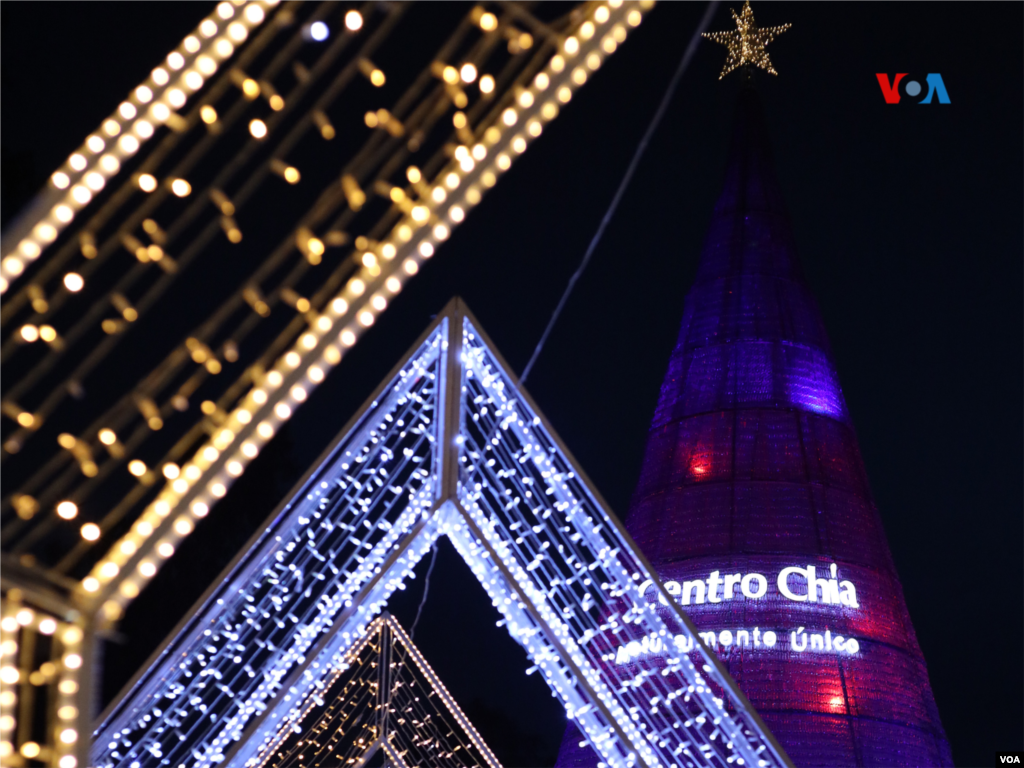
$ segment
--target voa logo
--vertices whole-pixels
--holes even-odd
[[[926,75],[924,87],[918,80],[913,79],[900,83],[907,77],[907,73],[897,73],[890,79],[887,73],[876,73],[886,104],[900,104],[902,94],[915,100],[927,87],[927,92],[923,99],[907,103],[929,104],[934,103],[949,104],[950,100],[941,75],[937,73],[930,73]]]

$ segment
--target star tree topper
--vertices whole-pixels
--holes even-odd
[[[728,56],[720,76],[720,79],[738,67],[744,65],[755,65],[776,76],[777,72],[772,66],[765,46],[774,40],[776,36],[789,29],[792,25],[788,24],[762,29],[757,27],[749,1],[747,0],[741,13],[737,15],[734,9],[730,9],[737,26],[737,31],[705,33],[703,36],[728,47]]]

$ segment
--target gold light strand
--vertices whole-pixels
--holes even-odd
[[[791,23],[769,28],[757,28],[749,0],[746,1],[741,12],[738,16],[734,9],[730,9],[737,27],[735,31],[703,33],[705,37],[728,47],[728,55],[719,78],[723,78],[734,69],[744,65],[753,65],[761,68],[774,75],[778,74],[772,65],[768,54],[765,48],[775,37],[791,28]]]
[[[79,676],[80,670],[85,661],[82,654],[82,643],[84,636],[82,629],[75,625],[61,622],[59,635],[63,649],[61,657],[55,712],[57,720],[55,727],[55,750],[58,756],[57,764],[59,768],[77,768],[77,760],[74,755],[78,739],[88,735],[89,722],[88,704],[83,702],[79,694],[80,689]]]
[[[22,604],[16,590],[12,590],[5,596],[0,624],[0,752],[6,765],[15,752],[28,759],[38,758],[56,768],[78,768],[79,735],[89,726],[82,716],[79,694],[79,673],[85,662],[82,655],[83,631],[77,626]],[[42,686],[50,674],[57,676],[55,700],[47,709],[55,719],[47,725],[48,740],[40,744],[31,740],[18,745],[15,739],[18,686]],[[19,667],[19,636],[26,631],[52,638],[50,660],[33,673]],[[48,668],[53,671],[43,673]]]
[[[19,662],[19,634],[20,626],[16,618],[16,604],[5,599],[0,620],[0,757],[7,765],[15,751],[15,743],[17,692],[21,674]]]
[[[103,599],[102,612],[107,621],[117,621],[128,603],[133,600],[184,539],[303,402],[402,289],[502,175],[588,79],[655,3],[612,1],[595,5],[533,80],[484,133],[479,144],[458,147],[450,164],[441,170],[429,190],[373,249],[363,254],[361,269],[325,307],[319,319],[308,327],[231,413],[144,511],[129,531],[100,559],[79,586],[85,598]],[[309,234],[301,231],[296,240],[309,242]]]
[[[30,230],[0,261],[0,294],[5,293],[10,285],[58,236],[118,171],[124,162],[134,156],[160,125],[179,119],[176,113],[204,84],[266,18],[267,12],[280,0],[224,0],[166,58],[165,63],[155,69],[84,142],[50,178],[47,191],[65,194],[26,226]]]

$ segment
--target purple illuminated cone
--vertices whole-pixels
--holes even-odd
[[[817,306],[802,278],[789,223],[772,167],[758,97],[752,88],[740,92],[726,185],[715,209],[695,283],[686,299],[680,337],[671,357],[650,431],[641,475],[626,522],[630,532],[797,766],[944,766],[953,764],[921,654],[870,489]],[[597,758],[570,722],[557,766],[596,766]],[[620,650],[616,663],[656,669],[661,660],[637,648]]]

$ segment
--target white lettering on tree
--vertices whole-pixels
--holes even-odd
[[[679,634],[667,639],[654,635],[646,636],[640,640],[633,640],[619,647],[605,658],[619,664],[628,663],[642,656],[655,655],[667,655],[692,652],[695,647],[694,638]],[[734,648],[750,648],[758,650],[770,650],[776,647],[779,640],[779,634],[772,630],[762,631],[758,626],[752,629],[724,630],[706,630],[698,632],[700,639],[709,650],[716,651]],[[790,644],[788,650],[798,653],[810,652],[854,655],[860,652],[859,642],[855,639],[832,634],[830,630],[820,633],[806,633],[804,626],[790,632]]]
[[[769,580],[761,573],[736,573],[723,575],[716,569],[704,580],[685,580],[681,583],[673,580],[664,582],[665,592],[683,606],[708,604],[716,604],[741,597],[745,599],[761,599],[768,593]],[[838,567],[833,563],[824,577],[819,576],[814,565],[792,566],[781,569],[776,581],[779,594],[791,601],[829,605],[840,605],[851,608],[859,608],[855,586],[851,581],[838,579]],[[642,595],[653,585],[653,581],[647,580],[640,585]],[[667,599],[659,592],[658,597],[660,603],[667,605]]]

